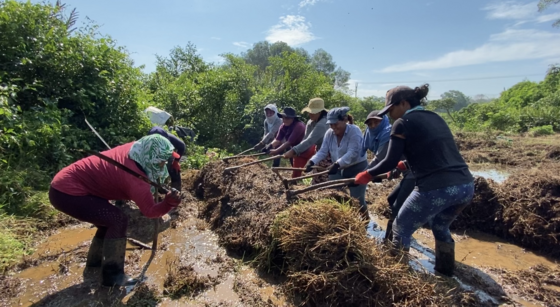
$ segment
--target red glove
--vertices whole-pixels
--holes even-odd
[[[168,204],[173,207],[177,207],[180,204],[181,200],[180,196],[178,193],[169,191],[164,198],[164,202]]]
[[[180,172],[181,168],[179,162],[180,161],[176,159],[173,161],[172,168],[174,169],[178,172]]]
[[[397,167],[398,170],[403,171],[407,170],[406,163],[405,165],[404,161],[399,161]]]
[[[360,172],[355,178],[355,179],[354,183],[360,185],[364,185],[370,182],[373,178],[373,176],[371,176],[367,170],[366,171]]]

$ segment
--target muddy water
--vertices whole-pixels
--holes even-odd
[[[477,232],[468,232],[460,234],[452,234],[456,243],[455,252],[457,261],[465,265],[468,270],[468,275],[476,275],[486,282],[473,285],[472,278],[454,277],[465,289],[474,290],[484,301],[489,299],[497,303],[500,295],[492,295],[504,290],[494,281],[498,278],[488,273],[488,268],[501,268],[511,270],[518,270],[527,269],[538,264],[543,264],[552,268],[557,265],[556,261],[545,258],[494,236]],[[410,262],[416,269],[434,273],[435,258],[434,249],[436,244],[430,229],[419,229],[414,233],[411,254],[416,258]],[[368,232],[372,237],[379,239],[384,238],[387,220],[376,216],[372,216],[373,222],[369,223]],[[537,306],[532,303],[515,298],[516,302],[524,306]],[[501,289],[492,290],[492,287]]]
[[[491,179],[496,182],[501,183],[505,181],[509,176],[510,172],[504,170],[492,169],[488,169],[472,170],[471,168],[471,173],[475,176],[483,177],[483,178],[487,179]]]
[[[247,306],[243,301],[243,297],[236,292],[236,282],[243,281],[259,299],[265,302],[271,300],[277,306],[289,306],[284,299],[275,294],[278,286],[262,280],[253,269],[226,255],[225,250],[219,246],[217,236],[212,232],[204,227],[204,223],[194,217],[183,222],[178,229],[169,229],[160,234],[158,251],[146,273],[146,283],[155,288],[160,296],[163,292],[168,267],[173,260],[191,264],[197,274],[218,278],[218,284],[193,298],[182,298],[175,301],[164,297],[158,306],[203,306],[212,305],[235,306]],[[37,252],[32,257],[39,260],[39,265],[23,270],[14,276],[22,280],[22,291],[18,297],[12,300],[10,306],[91,306],[100,305],[111,306],[118,305],[119,301],[126,303],[136,292],[128,293],[131,289],[116,290],[98,286],[98,282],[90,279],[84,280],[83,276],[85,256],[95,229],[85,226],[75,229],[66,229],[52,236],[37,248]],[[151,251],[141,249],[129,244],[127,251],[125,269],[129,275],[138,276],[151,255]],[[58,257],[52,256],[62,254]]]

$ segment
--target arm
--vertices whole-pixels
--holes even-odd
[[[171,134],[169,134],[168,138],[177,151],[177,152],[181,157],[184,155],[185,151],[185,145],[183,141]]]
[[[401,135],[392,135],[389,143],[387,155],[384,159],[372,168],[368,169],[367,172],[372,176],[374,176],[391,171],[396,168],[403,154],[405,146],[405,141]]]
[[[168,203],[166,199],[160,203],[156,204],[153,199],[153,196],[150,191],[150,185],[143,182],[139,183],[139,180],[133,180],[130,184],[129,193],[131,200],[133,200],[139,208],[143,215],[149,218],[158,218],[164,215],[170,211],[174,206]]]
[[[352,131],[348,133],[349,140],[348,141],[348,147],[346,153],[336,161],[341,167],[345,167],[350,165],[353,160],[357,159],[362,151],[361,147],[363,138],[360,130],[358,129],[352,129]]]
[[[315,164],[317,164],[328,156],[329,152],[330,149],[328,148],[330,144],[332,136],[332,129],[328,129],[324,136],[323,140],[323,144],[320,149],[310,160]]]
[[[388,148],[389,143],[386,143],[380,147],[374,158],[370,163],[368,166],[368,169],[372,168],[385,158],[387,154]]]
[[[322,123],[317,123],[314,128],[305,140],[304,140],[298,145],[293,147],[294,152],[298,155],[299,155],[307,150],[312,146],[316,144],[325,134],[327,130],[327,125],[326,125]]]

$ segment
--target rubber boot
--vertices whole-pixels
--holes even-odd
[[[104,238],[94,237],[91,243],[88,253],[86,263],[86,267],[99,267],[102,265]]]
[[[392,219],[390,219],[387,223],[386,230],[385,234],[384,241],[385,244],[389,244],[392,242],[393,238],[393,233],[392,229],[394,220]]]
[[[440,273],[447,276],[452,276],[454,272],[455,264],[455,254],[454,252],[455,242],[450,243],[436,240],[435,247],[435,252],[436,256],[435,263],[435,270]]]
[[[105,239],[103,247],[103,256],[104,258],[102,266],[102,285],[111,287],[116,286],[131,286],[136,284],[138,280],[131,278],[124,273],[124,265],[126,246],[126,238],[120,238],[118,239]]]

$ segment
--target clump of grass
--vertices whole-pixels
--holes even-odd
[[[167,274],[164,283],[164,294],[174,299],[177,299],[184,296],[193,297],[203,292],[207,289],[217,284],[217,279],[209,276],[201,276],[197,274],[191,264],[181,264],[179,259],[177,258],[167,262]]]

